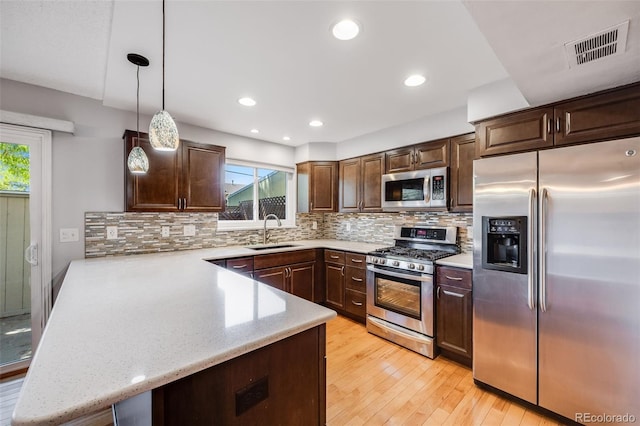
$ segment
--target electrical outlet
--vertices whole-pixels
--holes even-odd
[[[116,226],[107,226],[106,229],[106,236],[107,240],[111,240],[119,238],[118,237],[118,227]]]
[[[170,227],[168,226],[162,226],[161,229],[161,236],[164,238],[166,238],[170,236]]]
[[[195,236],[196,232],[196,230],[195,225],[185,225],[183,231],[183,235],[186,236]]]
[[[68,242],[74,242],[79,241],[79,237],[78,228],[60,228],[59,233],[60,233],[59,238],[59,242],[63,243]]]
[[[318,221],[313,221],[312,224],[312,228],[313,230],[317,230],[318,227],[317,222]]]
[[[346,222],[346,223],[345,227],[347,232],[351,231],[351,224],[350,222]]]
[[[467,234],[470,238],[473,234],[473,226],[467,226]]]

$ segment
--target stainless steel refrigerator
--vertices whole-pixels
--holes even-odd
[[[581,423],[622,423],[622,415],[633,416],[640,423],[640,137],[475,160],[474,164],[473,373],[475,380]]]

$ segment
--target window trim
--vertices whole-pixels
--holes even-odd
[[[286,187],[286,211],[287,219],[281,219],[282,228],[296,228],[296,188],[295,169],[264,163],[232,159],[227,158],[225,162],[225,168],[227,164],[239,166],[250,167],[256,169],[267,169],[285,172],[287,180]],[[219,218],[217,228],[219,232],[242,230],[251,230],[262,229],[265,221],[256,219],[252,220],[220,220]],[[254,202],[256,199],[255,194],[258,190],[257,185],[254,185]]]

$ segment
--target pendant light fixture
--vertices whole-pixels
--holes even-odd
[[[165,109],[165,92],[164,88],[165,80],[165,0],[162,1],[162,14],[163,18],[162,31],[162,110],[156,113],[151,120],[149,128],[149,139],[152,146],[155,150],[174,151],[179,147],[179,137],[177,127],[174,121],[170,115]]]
[[[134,146],[128,156],[127,163],[129,171],[134,174],[143,174],[147,172],[149,167],[149,162],[145,152],[140,146]],[[137,124],[136,128],[138,141],[140,140],[139,123],[139,95],[140,81],[139,76],[140,66],[145,67],[149,65],[148,59],[138,54],[133,53],[129,53],[126,58],[132,63],[137,66],[137,80],[136,109]]]

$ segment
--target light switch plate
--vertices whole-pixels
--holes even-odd
[[[313,221],[312,224],[312,228],[313,230],[317,230],[317,221]]]
[[[346,222],[346,226],[345,224],[346,230],[347,232],[351,231],[351,224],[350,222]]]
[[[196,232],[196,230],[195,225],[186,225],[184,226],[183,235],[186,236],[195,236]]]
[[[79,241],[79,235],[78,228],[60,228],[59,242],[63,243],[68,242],[74,242]]]
[[[161,229],[161,236],[164,238],[166,238],[170,236],[170,227],[168,226],[162,226]]]
[[[116,226],[107,226],[106,229],[106,239],[109,240],[117,239],[118,237],[118,227]]]

